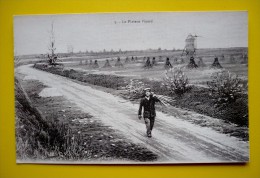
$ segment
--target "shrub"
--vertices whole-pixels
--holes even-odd
[[[126,87],[126,88],[129,93],[129,97],[134,99],[141,98],[144,94],[145,85],[144,82],[141,81],[137,79],[131,79],[129,84]]]
[[[210,95],[212,95],[215,101],[216,106],[226,106],[227,104],[235,102],[241,95],[243,92],[243,85],[242,81],[237,75],[233,74],[228,71],[224,70],[222,70],[222,71],[214,73],[211,77],[212,81],[208,82],[207,83],[208,86],[210,90]]]
[[[171,94],[167,88],[165,86],[163,81],[145,80],[147,81],[143,82],[148,85],[152,90],[154,92],[158,95],[171,96]]]
[[[189,80],[182,70],[181,68],[173,68],[175,69],[171,69],[167,71],[166,72],[166,77],[164,79],[164,84],[171,94],[175,94],[180,96],[191,89],[191,86],[189,84]]]

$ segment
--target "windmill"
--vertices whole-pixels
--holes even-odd
[[[199,66],[195,63],[194,56],[196,56],[197,44],[197,38],[199,37],[201,36],[199,36],[195,34],[196,35],[189,34],[185,40],[185,46],[182,52],[181,56],[185,55],[184,54],[188,57],[186,58],[190,58],[190,61],[187,67],[190,68],[196,68]]]
[[[197,38],[200,37],[201,37],[201,36],[189,34],[185,40],[185,46],[182,52],[182,53],[181,57],[182,56],[185,54],[187,56],[192,57],[190,56],[194,56],[196,55],[197,45]]]

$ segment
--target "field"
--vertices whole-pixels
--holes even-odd
[[[242,55],[248,52],[246,48],[233,48],[229,49],[217,49],[199,50],[195,59],[196,63],[198,63],[198,57],[202,57],[204,64],[205,62],[206,67],[200,68],[196,70],[189,70],[185,68],[185,67],[190,60],[184,57],[185,63],[180,65],[181,51],[171,52],[141,52],[137,53],[137,52],[126,54],[111,55],[91,56],[83,56],[75,58],[71,57],[70,59],[64,59],[64,66],[76,69],[86,70],[90,73],[97,74],[106,74],[122,76],[126,76],[129,78],[139,78],[137,79],[146,78],[152,80],[163,80],[165,73],[164,64],[167,57],[169,57],[171,64],[175,67],[184,67],[184,73],[189,77],[191,84],[205,84],[206,81],[210,80],[210,76],[219,69],[214,69],[210,68],[210,67],[214,60],[215,55],[219,57],[219,61],[223,68],[235,74],[247,81],[247,76],[248,68],[246,60],[246,64],[241,64],[242,60]],[[144,67],[144,57],[150,57],[150,61],[154,56],[158,64],[152,68],[148,70],[144,70],[143,65]],[[98,69],[94,69],[85,64],[85,60],[93,60],[91,61],[97,60],[99,67]],[[118,68],[114,66],[119,55],[121,61],[124,66],[123,68]],[[112,68],[103,68],[107,58],[110,62]],[[137,62],[131,62],[131,56],[137,57]],[[125,58],[128,57],[130,61],[129,63],[125,63]],[[232,55],[235,59],[234,61],[229,61]],[[159,56],[163,57],[159,62]],[[176,63],[174,60],[176,57],[178,60]],[[222,55],[224,55],[224,59],[221,58]]]
[[[145,87],[150,87],[157,94],[174,97],[176,101],[172,105],[194,111],[231,122],[244,126],[244,125],[248,125],[247,92],[247,83],[248,77],[247,73],[248,67],[247,61],[245,62],[242,57],[243,54],[247,53],[247,48],[233,48],[229,49],[217,49],[199,50],[194,62],[198,63],[199,57],[202,57],[205,66],[192,69],[186,67],[189,62],[189,59],[184,59],[184,63],[181,63],[180,59],[181,51],[173,52],[159,52],[147,53],[151,59],[155,56],[156,63],[153,67],[148,69],[144,68],[145,62],[144,57],[148,57],[142,52],[135,52],[132,61],[131,53],[118,56],[114,55],[108,56],[98,55],[89,57],[85,56],[77,56],[77,58],[64,59],[63,66],[56,68],[45,68],[39,63],[35,64],[36,68],[49,71],[49,72],[67,77],[91,84],[114,89],[125,89],[132,79],[144,83]],[[213,97],[209,95],[209,90],[207,84],[211,79],[212,74],[222,71],[223,69],[237,75],[241,80],[242,87],[244,92],[236,102],[232,103],[227,107],[216,107]],[[164,82],[165,74],[164,62],[168,56],[174,68],[181,68],[189,80],[189,84],[193,86],[193,89],[181,97],[172,96],[172,94],[163,86]],[[215,56],[219,56],[219,62],[223,68],[212,68],[211,65],[213,62]],[[115,64],[119,56],[123,67],[116,67]],[[96,59],[98,66],[94,68],[94,66],[89,64],[91,59],[93,64]],[[105,68],[103,67],[108,59],[111,67]],[[130,60],[126,63],[126,57]]]
[[[247,93],[248,71],[248,65],[241,56],[247,52],[247,48],[233,48],[231,49],[203,49],[198,51],[195,63],[199,64],[199,57],[202,57],[205,66],[192,69],[186,67],[189,62],[187,58],[181,61],[181,51],[141,51],[127,52],[120,54],[71,54],[67,56],[60,54],[59,66],[49,66],[44,58],[33,56],[29,59],[25,56],[21,57],[20,67],[16,72],[17,79],[16,84],[16,123],[17,157],[23,161],[32,159],[46,161],[52,160],[61,161],[88,161],[92,162],[103,161],[108,162],[112,160],[125,162],[132,161],[144,162],[161,160],[176,156],[174,151],[170,150],[164,152],[164,147],[157,147],[156,145],[170,144],[174,147],[173,135],[181,135],[181,146],[185,142],[180,152],[188,148],[185,144],[194,142],[189,139],[198,135],[191,135],[189,129],[193,130],[197,128],[210,128],[217,132],[226,135],[223,139],[235,138],[247,144],[249,138],[248,133],[248,97]],[[168,106],[162,105],[157,105],[158,112],[162,113],[157,122],[158,131],[169,132],[170,137],[164,140],[164,135],[157,134],[158,139],[150,141],[145,139],[141,125],[136,125],[136,107],[139,103],[141,97],[127,89],[132,81],[143,84],[143,87],[149,87],[158,95],[168,98]],[[224,69],[237,75],[241,81],[243,91],[235,101],[221,107],[216,106],[215,98],[211,95],[207,82],[212,81],[211,75]],[[174,68],[180,68],[188,78],[191,88],[181,95],[174,94],[165,87],[165,70],[164,66],[167,56]],[[229,160],[246,160],[247,158],[231,151],[227,147],[221,151],[229,156]],[[144,68],[145,62],[144,57],[155,57],[156,63],[153,67],[148,69]],[[180,121],[192,123],[188,128],[175,128],[175,123]],[[193,143],[194,151],[202,149],[207,153],[211,142],[206,138],[207,145],[200,149],[197,144]],[[219,57],[219,61],[223,68],[211,68],[215,55]],[[123,67],[115,67],[115,65],[119,56]],[[222,161],[226,159],[226,155],[216,150],[220,155]],[[108,60],[112,67],[103,67]],[[50,89],[46,96],[41,94],[46,89]],[[26,130],[32,132],[36,137],[27,134]],[[93,67],[95,59],[99,67]],[[166,126],[164,119],[172,124]],[[166,131],[164,127],[172,127]],[[127,56],[130,62],[125,62]],[[54,135],[58,135],[58,141]],[[220,57],[224,54],[224,59]],[[32,104],[28,104],[27,99]],[[122,103],[127,103],[125,107]],[[187,159],[183,157],[181,161]],[[26,99],[24,95],[28,95]],[[214,139],[218,140],[218,136]],[[204,144],[204,140],[200,140]]]

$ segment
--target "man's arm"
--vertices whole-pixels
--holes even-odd
[[[161,102],[159,98],[158,100],[158,97],[154,94],[153,93],[153,98],[155,102]]]

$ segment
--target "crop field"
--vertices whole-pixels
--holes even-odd
[[[189,79],[190,83],[195,84],[200,84],[204,85],[210,78],[213,73],[220,71],[220,69],[212,68],[211,66],[214,60],[215,55],[217,56],[221,65],[224,69],[229,71],[235,74],[246,82],[248,79],[248,66],[247,61],[243,63],[242,55],[247,52],[247,48],[232,48],[230,49],[217,49],[199,50],[195,59],[195,61],[198,65],[199,57],[201,57],[205,65],[204,67],[199,67],[195,69],[187,69],[186,67],[189,62],[189,59],[183,56],[184,62],[185,63],[181,63],[181,51],[171,52],[163,52],[144,53],[138,52],[133,53],[118,55],[96,56],[95,57],[91,56],[83,56],[79,58],[70,58],[70,60],[64,58],[63,63],[65,67],[86,71],[89,73],[97,74],[114,75],[122,76],[134,79],[142,79],[144,78],[152,80],[156,80],[161,81],[165,76],[165,71],[164,64],[167,57],[169,58],[171,63],[173,67],[182,68],[185,74]],[[145,65],[146,57],[150,57],[151,62],[153,57],[155,57],[156,63],[153,67],[149,69],[145,69],[143,66]],[[94,64],[94,60],[97,60],[98,68],[93,68],[89,66],[90,59]],[[120,57],[121,62],[123,65],[123,67],[114,67],[117,60],[117,57]],[[106,62],[107,59],[111,66],[107,68],[103,67]],[[135,59],[135,61],[131,61],[132,55]],[[129,58],[129,62],[125,62],[127,57]],[[224,55],[224,58],[221,56]],[[233,57],[233,60],[230,59]]]
[[[195,63],[199,66],[196,68],[188,68],[187,66],[190,61],[188,58],[181,60],[181,52],[168,52],[164,51],[155,53],[147,53],[147,56],[142,52],[136,53],[124,54],[120,56],[113,55],[105,57],[103,53],[92,56],[70,57],[70,60],[66,59],[61,59],[64,66],[56,67],[52,67],[39,63],[34,65],[34,67],[48,72],[66,77],[86,83],[111,89],[127,91],[129,87],[142,87],[149,87],[157,94],[174,98],[176,102],[170,104],[180,108],[188,109],[211,117],[219,118],[243,126],[248,126],[248,107],[247,103],[248,99],[247,93],[248,87],[248,61],[241,57],[247,52],[247,48],[233,48],[231,49],[217,49],[199,50],[195,59]],[[192,90],[187,89],[186,94],[179,96],[167,88],[165,79],[167,71],[164,66],[167,58],[169,58],[175,72],[179,67],[188,80],[188,84],[194,85]],[[226,84],[223,90],[219,88],[215,91],[222,91],[222,95],[211,95],[211,90],[207,84],[213,80],[212,75],[222,71],[228,71],[233,76],[237,76],[239,80],[239,85],[228,86],[230,81]],[[156,64],[149,68],[144,68],[146,62],[145,57],[155,58]],[[222,68],[215,68],[211,66],[216,56]],[[120,57],[121,67],[115,65]],[[202,58],[204,66],[198,64],[201,57]],[[240,136],[247,139],[247,135]],[[232,101],[235,93],[235,102]],[[104,67],[109,62],[109,67]],[[134,95],[132,99],[138,99]],[[133,86],[130,82],[134,81]],[[221,83],[217,86],[221,87]],[[129,97],[128,93],[125,97]],[[225,103],[229,105],[226,107]],[[126,59],[128,56],[128,62]],[[233,89],[229,87],[234,87]]]
[[[105,102],[121,100],[117,106],[123,110],[139,104],[141,93],[144,88],[149,87],[159,96],[166,98],[167,102],[158,106],[158,111],[179,117],[201,127],[211,127],[216,131],[239,139],[243,141],[248,141],[248,97],[247,93],[248,71],[248,60],[242,57],[247,52],[247,48],[217,49],[199,50],[195,58],[195,63],[199,66],[195,68],[187,68],[190,60],[181,56],[181,51],[128,52],[121,54],[107,54],[99,53],[91,55],[77,54],[59,57],[58,63],[63,65],[52,66],[47,63],[46,59],[33,56],[24,59],[17,72],[22,71],[31,77],[25,77],[19,75],[19,83],[16,79],[16,104],[17,122],[16,126],[17,136],[17,154],[19,159],[24,160],[30,159],[51,160],[61,155],[60,161],[73,159],[78,161],[87,160],[103,160],[108,161],[112,159],[127,161],[132,160],[144,162],[157,160],[159,156],[139,143],[132,143],[123,136],[116,134],[114,130],[105,124],[116,123],[122,119],[116,113],[106,112],[102,118],[111,119],[104,123],[100,120],[96,120],[99,108],[91,108],[98,98],[102,98],[97,106],[109,111],[111,105]],[[224,90],[228,89],[229,94],[233,95],[235,99],[218,94],[211,94],[211,89],[208,83],[213,81],[212,75],[223,70],[238,75],[242,90],[236,84],[226,86]],[[179,70],[188,78],[189,84],[184,92],[180,94],[167,87],[166,71],[165,64],[168,57],[174,72]],[[137,112],[135,108],[129,113],[125,110],[122,116],[134,118],[132,114]],[[214,57],[218,57],[221,68],[213,68]],[[64,88],[63,92],[76,90],[74,94],[68,93],[55,96],[56,93],[60,94],[58,88]],[[150,68],[145,67],[148,56],[151,62],[155,60],[155,64]],[[35,138],[24,132],[24,125],[36,136]],[[41,94],[46,89],[50,92],[46,96]],[[81,111],[81,107],[89,107],[85,112]],[[129,102],[127,107],[122,106],[124,102]],[[55,140],[57,134],[60,135],[59,140]],[[67,81],[59,76],[70,78]],[[33,146],[40,140],[37,148]],[[24,109],[28,109],[28,113],[23,113]],[[35,119],[37,120],[31,124],[27,124]],[[201,57],[204,65],[200,65]],[[77,102],[77,107],[71,107]],[[48,88],[49,84],[55,86]],[[101,93],[96,97],[95,93]],[[53,140],[54,144],[47,140]],[[107,113],[112,114],[109,118]]]

